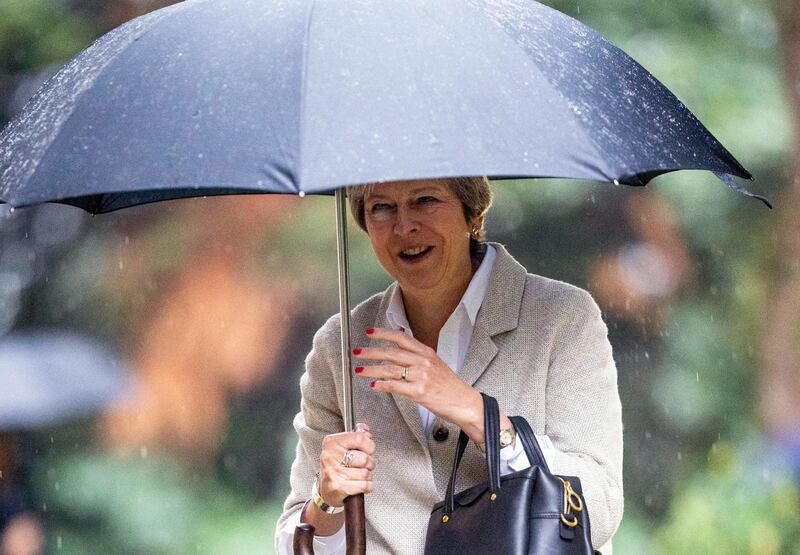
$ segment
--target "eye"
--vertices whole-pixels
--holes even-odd
[[[433,196],[423,196],[419,198],[418,197],[418,202],[422,204],[425,204],[429,203],[438,202],[437,198]]]
[[[370,213],[374,213],[386,210],[391,208],[389,204],[383,203],[376,203],[370,206]]]

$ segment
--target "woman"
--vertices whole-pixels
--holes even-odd
[[[369,237],[379,262],[397,282],[354,308],[352,317],[355,415],[361,421],[354,432],[344,434],[342,421],[339,317],[335,315],[317,332],[301,383],[301,411],[293,421],[299,440],[290,478],[292,489],[277,525],[276,544],[279,554],[291,554],[291,536],[298,521],[307,522],[316,528],[316,553],[344,553],[343,514],[325,506],[339,507],[346,496],[365,492],[368,553],[422,554],[430,510],[444,495],[460,428],[472,439],[459,471],[457,492],[484,480],[482,391],[498,399],[501,409],[501,430],[513,429],[507,415],[524,415],[536,432],[553,473],[580,476],[591,520],[593,544],[607,553],[622,514],[622,424],[614,362],[601,313],[588,293],[570,285],[527,273],[499,244],[483,243],[485,216],[492,200],[485,177],[391,183],[356,187],[349,190],[352,214]],[[520,442],[514,439],[500,451],[503,474],[529,466]],[[506,431],[500,443],[510,439]]]

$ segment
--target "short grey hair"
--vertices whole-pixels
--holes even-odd
[[[462,205],[466,222],[471,225],[470,234],[471,242],[485,241],[485,217],[492,203],[492,196],[487,176],[466,176],[465,177],[443,178]],[[362,230],[367,231],[365,219],[365,200],[372,190],[379,183],[371,183],[348,187],[347,190],[352,214],[356,222]]]

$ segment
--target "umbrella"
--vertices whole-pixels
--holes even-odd
[[[317,193],[356,183],[467,175],[502,177],[565,177],[640,185],[667,171],[699,168],[750,179],[750,174],[729,154],[676,97],[633,60],[589,28],[558,12],[532,1],[448,0],[440,2],[355,0],[336,2],[244,0],[190,0],[140,17],[103,36],[47,82],[0,137],[0,199],[17,206],[55,200],[80,206],[96,214],[150,201],[191,196],[251,192]]]
[[[712,170],[734,189],[768,202],[738,185],[731,176],[752,177],[672,93],[632,59],[594,31],[566,15],[530,0],[444,0],[434,3],[406,0],[285,1],[281,0],[189,0],[133,20],[102,37],[47,81],[0,136],[0,199],[17,207],[52,201],[75,205],[96,213],[154,201],[195,196],[246,193],[336,193],[346,431],[355,427],[351,401],[344,186],[361,183],[485,174],[491,178],[552,177],[575,178],[642,186],[660,174],[682,169]]]
[[[82,416],[100,409],[123,395],[130,384],[121,364],[108,350],[94,341],[73,333],[62,331],[40,331],[25,333],[11,334],[0,339],[0,429],[11,430],[41,427],[66,418]]]

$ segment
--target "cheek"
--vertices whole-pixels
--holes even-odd
[[[369,232],[369,236],[373,250],[373,251],[381,264],[385,268],[391,264],[391,257],[387,246],[380,233],[376,233],[374,229]]]

